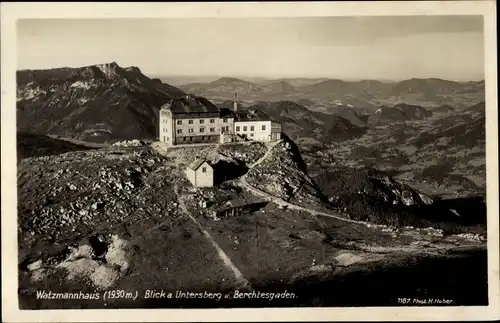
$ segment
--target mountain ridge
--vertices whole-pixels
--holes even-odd
[[[134,66],[122,68],[116,62],[92,65],[77,68],[61,68],[45,70],[25,70],[17,72],[17,109],[18,131],[56,135],[62,137],[74,137],[81,140],[100,141],[116,140],[127,138],[152,139],[156,138],[156,123],[159,107],[172,98],[186,94],[179,89],[155,79],[151,79],[141,73],[140,69]]]
[[[337,100],[364,108],[376,109],[375,107],[385,104],[390,105],[401,103],[426,106],[441,105],[456,105],[467,106],[478,102],[484,93],[484,81],[459,82],[435,78],[415,78],[393,82],[384,82],[376,80],[347,81],[340,79],[312,79],[308,81],[304,79],[285,79],[267,80],[263,82],[251,82],[232,77],[230,78],[220,78],[225,81],[223,90],[219,87],[220,83],[191,83],[178,86],[183,90],[211,98],[223,98],[230,99],[236,91],[242,100],[255,100],[264,99],[274,101],[308,99],[325,103]],[[292,87],[289,91],[284,91],[279,88],[270,91],[269,85],[284,81]]]

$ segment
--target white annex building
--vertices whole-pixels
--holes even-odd
[[[214,171],[212,166],[204,159],[196,159],[190,164],[186,168],[186,176],[193,185],[197,187],[212,187],[214,183]]]
[[[233,110],[220,108],[216,106],[206,98],[190,95],[173,99],[169,102],[160,108],[159,117],[159,140],[170,146],[182,144],[211,143],[221,143],[232,141],[232,137],[236,135],[252,140],[267,142],[280,140],[282,128],[280,123],[274,121],[266,114],[260,110],[237,111],[237,102],[235,97]]]

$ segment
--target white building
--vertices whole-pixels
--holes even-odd
[[[220,109],[208,100],[208,99],[191,95],[183,97],[175,98],[160,108],[159,117],[159,140],[170,146],[182,144],[207,143],[219,143],[221,134],[228,132],[232,132],[234,125],[234,114],[228,109]]]
[[[232,141],[235,134],[243,136],[251,140],[268,142],[281,139],[281,123],[273,122],[268,115],[258,110],[251,110],[243,112],[237,111],[238,105],[236,95],[234,101],[233,110],[219,108],[205,98],[192,95],[186,95],[185,97],[175,98],[160,108],[159,117],[159,140],[170,146],[182,144],[211,143],[221,143]]]
[[[275,141],[281,139],[281,124],[273,121],[268,115],[258,110],[249,110],[243,113],[237,113],[235,122],[234,123],[234,131],[235,133],[246,137],[251,140],[266,142]]]
[[[186,167],[186,175],[188,179],[194,186],[199,187],[212,187],[214,184],[214,171],[212,166],[204,159],[197,159]]]

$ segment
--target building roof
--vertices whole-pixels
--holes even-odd
[[[263,111],[255,109],[244,110],[242,111],[234,111],[228,108],[220,108],[207,99],[203,97],[192,95],[186,95],[186,96],[174,98],[162,107],[161,109],[165,108],[169,109],[174,114],[188,114],[211,113],[218,114],[220,118],[233,118],[237,121],[274,121],[271,117]]]
[[[206,98],[193,95],[187,95],[182,97],[178,97],[173,99],[165,105],[163,107],[169,108],[173,114],[179,114],[202,113],[218,113],[219,109],[211,102]]]
[[[251,109],[247,111],[236,112],[237,117],[235,121],[246,121],[244,122],[253,121],[272,121],[271,117],[262,111],[260,110],[255,110]]]
[[[207,161],[207,160],[202,158],[198,158],[188,165],[187,167],[195,171],[204,163],[207,162],[207,163],[211,168],[211,166]]]
[[[268,203],[268,201],[263,199],[253,198],[238,198],[240,199],[229,200],[215,208],[217,212],[240,207],[263,203]]]
[[[230,109],[226,108],[219,108],[220,113],[220,117],[223,118],[235,118],[236,116],[234,111]]]

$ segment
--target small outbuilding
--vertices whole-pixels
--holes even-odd
[[[212,166],[207,160],[203,159],[197,159],[189,164],[186,168],[186,175],[189,181],[196,187],[213,187],[214,183],[214,171]]]
[[[251,213],[260,209],[264,207],[269,203],[265,200],[249,200],[239,199],[237,200],[231,200],[221,205],[212,211],[213,212],[213,216],[221,219],[241,215],[245,213]]]

